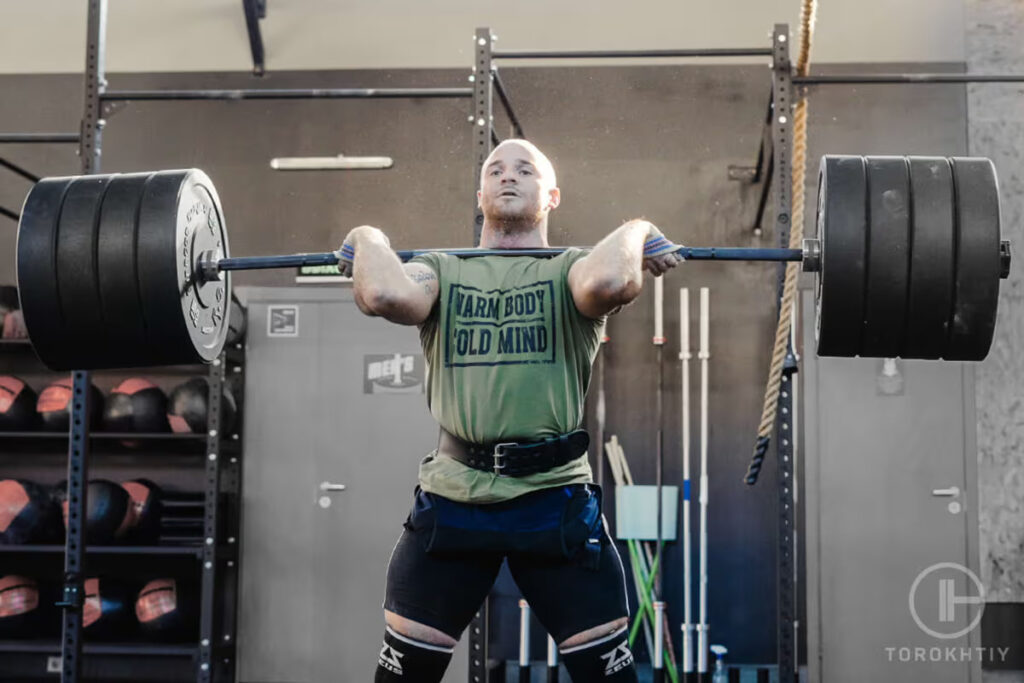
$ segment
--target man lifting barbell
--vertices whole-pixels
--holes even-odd
[[[816,273],[816,334],[818,355],[982,361],[991,345],[997,317],[999,281],[1010,273],[1010,243],[1000,240],[1000,206],[994,166],[980,158],[826,156],[820,164],[816,237],[797,249],[678,247],[643,220],[625,224],[591,251],[546,248],[546,217],[560,199],[543,155],[520,140],[499,147],[483,175],[480,199],[487,221],[482,249],[391,252],[379,230],[357,229],[338,252],[231,258],[221,205],[212,181],[199,169],[41,179],[24,202],[18,229],[17,274],[23,319],[36,354],[53,370],[112,368],[214,361],[227,339],[231,270],[335,264],[354,268],[360,307],[402,323],[418,324],[431,369],[429,406],[444,430],[439,450],[421,464],[421,484],[389,574],[387,633],[378,676],[422,668],[441,676],[451,645],[488,589],[504,554],[544,625],[561,643],[567,666],[578,680],[592,671],[636,679],[620,627],[626,608],[623,593],[604,586],[622,573],[600,519],[600,492],[590,484],[586,434],[576,430],[603,316],[638,295],[642,267],[659,275],[680,259],[802,261],[805,270]],[[428,562],[458,590],[426,594],[403,563]],[[534,523],[527,532],[506,520],[518,510]],[[400,647],[417,648],[404,665]],[[573,582],[560,577],[565,571],[576,571]]]
[[[586,454],[589,438],[581,429],[587,387],[607,315],[637,298],[644,268],[658,276],[679,263],[678,248],[647,221],[633,220],[619,227],[589,252],[571,248],[554,257],[487,257],[469,260],[437,253],[420,255],[403,265],[380,230],[366,226],[351,230],[342,247],[343,271],[353,273],[355,300],[363,313],[418,327],[428,366],[428,404],[442,431],[438,448],[421,463],[414,504],[389,562],[385,603],[386,630],[375,681],[440,681],[457,640],[492,587],[503,560],[543,625],[557,642],[573,681],[637,681],[627,641],[627,604],[623,567],[601,516],[601,492],[595,487]],[[532,143],[513,139],[496,146],[483,167],[478,200],[484,216],[480,247],[494,249],[547,248],[548,214],[560,204],[560,194],[551,162]]]

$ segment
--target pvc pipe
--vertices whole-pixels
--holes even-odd
[[[530,654],[529,650],[530,632],[530,607],[525,599],[519,599],[520,615],[520,631],[519,654],[519,679],[521,683],[529,683],[530,677]]]
[[[547,683],[558,683],[559,677],[559,660],[557,642],[548,634],[547,643]]]
[[[690,339],[689,292],[688,288],[680,288],[680,348],[682,408],[682,440],[683,496],[682,500],[683,524],[684,598],[682,632],[682,669],[685,675],[694,671],[692,632],[694,627],[691,622],[692,608],[691,584],[692,580],[692,568],[691,564],[692,542],[690,512],[690,397],[689,362],[692,356],[690,348]]]
[[[709,318],[710,314],[709,289],[703,286],[700,290],[700,343],[699,358],[701,363],[700,448],[700,505],[699,610],[697,632],[697,671],[705,674],[708,670],[707,650],[708,646],[707,601],[708,576],[707,571],[707,515],[708,493],[707,456],[708,432],[708,362],[710,357],[709,346]]]
[[[653,683],[662,683],[665,679],[664,664],[664,628],[662,627],[665,610],[665,603],[661,601],[657,601],[653,603],[654,611],[654,621],[656,621],[654,647],[654,656],[652,664],[653,670]]]

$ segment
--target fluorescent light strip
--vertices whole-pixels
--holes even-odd
[[[346,170],[369,169],[384,169],[391,168],[394,164],[392,157],[348,157],[340,154],[335,157],[290,157],[274,158],[269,162],[272,169],[282,171],[307,170]]]

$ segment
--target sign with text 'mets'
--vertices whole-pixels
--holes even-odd
[[[395,353],[391,354],[364,354],[363,394],[423,393],[425,389],[425,364],[422,354],[408,354]]]

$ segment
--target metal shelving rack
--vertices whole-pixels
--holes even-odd
[[[204,434],[152,433],[91,433],[79,426],[79,440],[72,440],[68,462],[68,491],[75,485],[81,492],[76,506],[69,496],[68,536],[65,545],[0,545],[0,557],[18,554],[65,555],[65,583],[62,593],[64,603],[83,598],[84,556],[111,556],[191,558],[200,564],[199,641],[195,644],[131,642],[125,643],[83,643],[80,620],[67,618],[72,609],[65,609],[62,640],[0,641],[0,653],[60,653],[62,679],[68,680],[81,675],[81,655],[192,658],[198,677],[206,676],[205,680],[233,680],[237,571],[237,541],[240,517],[240,471],[242,458],[240,421],[243,415],[244,351],[240,343],[232,344],[205,370],[211,397],[219,396],[227,381],[235,386],[238,423],[230,435],[221,432],[220,400],[208,401],[208,432]],[[83,546],[83,525],[79,522],[75,538],[73,519],[84,520],[88,474],[86,455],[91,444],[128,440],[173,448],[174,457],[202,457],[204,464],[202,534],[192,543],[134,546],[127,545]],[[59,432],[0,432],[0,442],[38,445],[43,448],[57,440],[69,440],[69,433]],[[72,410],[72,425],[88,425],[80,400]],[[4,340],[1,346],[26,352],[30,344]],[[76,575],[68,575],[68,565],[81,568]]]

